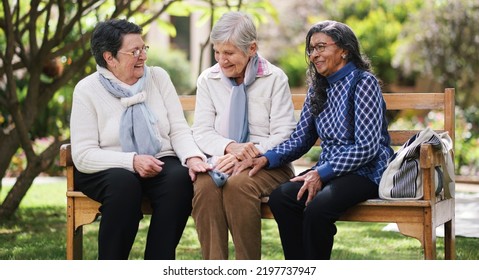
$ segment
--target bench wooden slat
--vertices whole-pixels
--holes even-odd
[[[433,187],[434,183],[433,168],[440,163],[440,152],[434,152],[430,145],[422,145],[421,150],[421,156],[420,165],[423,170],[424,198],[419,200],[392,201],[377,199],[371,199],[358,204],[344,213],[340,219],[342,221],[379,222],[397,223],[401,233],[419,240],[423,247],[425,259],[436,259],[436,239],[435,230],[437,226],[443,225],[445,230],[445,259],[455,259],[455,238],[454,219],[455,203],[454,199],[443,199],[442,195],[436,198]],[[82,226],[91,223],[100,215],[99,211],[100,203],[94,201],[79,191],[75,191],[73,182],[74,168],[71,153],[71,146],[67,144],[60,147],[60,161],[59,165],[66,168],[67,172],[67,259],[82,259]],[[444,112],[443,127],[437,132],[448,131],[454,142],[454,124],[454,89],[447,88],[444,93],[385,93],[384,96],[388,110],[436,110]],[[416,130],[389,130],[393,146],[399,146],[420,131]],[[181,103],[185,111],[193,111],[195,106],[195,96],[180,96]],[[274,218],[267,203],[269,197],[262,197],[261,209],[263,218]],[[305,94],[294,94],[292,97],[295,110],[301,110],[306,96]],[[149,202],[145,199],[142,204],[142,211],[146,214],[151,214],[151,208]],[[315,145],[319,145],[319,139]]]
[[[382,96],[384,96],[386,103],[387,110],[403,110],[407,109],[426,110],[444,110],[444,93],[386,93]]]
[[[181,99],[181,103],[184,111],[194,111],[196,99],[195,96],[190,96],[184,95],[180,97]]]
[[[416,134],[420,132],[420,130],[389,130],[389,132],[391,140],[391,145],[394,146],[401,146],[409,139]],[[446,130],[435,130],[436,132],[441,133],[445,131]]]

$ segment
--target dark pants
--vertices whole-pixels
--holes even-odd
[[[100,211],[102,215],[100,223],[98,242],[98,259],[127,259],[138,231],[139,222],[143,216],[141,209],[142,195],[149,198],[153,211],[148,232],[144,259],[175,259],[175,251],[181,237],[192,208],[193,186],[187,170],[176,157],[165,157],[160,159],[165,163],[162,171],[154,178],[142,178],[126,169],[114,168],[92,174],[86,174],[75,170],[75,186],[87,196],[101,203]]]
[[[349,208],[365,200],[378,197],[378,185],[364,177],[352,174],[348,174],[334,179],[327,183],[323,188],[314,198],[306,208],[305,203],[307,196],[307,191],[303,196],[301,200],[297,200],[297,194],[303,183],[304,182],[287,182],[281,185],[271,193],[269,200],[269,204],[278,226],[284,253],[285,259],[293,259],[297,260],[306,259],[330,259],[332,249],[335,235],[337,231],[335,223],[344,212]]]

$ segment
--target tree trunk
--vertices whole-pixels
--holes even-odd
[[[0,207],[0,220],[7,219],[11,218],[12,216],[18,208],[21,201],[31,186],[35,177],[39,175],[42,170],[40,164],[35,164],[35,167],[28,167],[17,179],[13,187],[6,197],[4,201]]]
[[[35,157],[29,161],[26,168],[17,179],[14,185],[0,206],[0,220],[11,218],[20,205],[20,203],[31,186],[34,180],[40,173],[48,168],[59,154],[59,149],[62,144],[69,142],[69,140],[65,140],[63,141],[56,141],[49,146],[41,155]]]

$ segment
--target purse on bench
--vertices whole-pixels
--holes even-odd
[[[390,159],[387,167],[382,176],[379,187],[379,194],[380,198],[388,200],[400,200],[421,199],[423,195],[422,171],[419,162],[420,150],[421,144],[426,143],[431,144],[434,150],[442,150],[441,166],[436,166],[435,169],[436,196],[444,189],[444,194],[446,198],[454,197],[455,182],[454,177],[454,166],[452,152],[452,140],[447,132],[437,133],[432,129],[428,127],[410,138]]]

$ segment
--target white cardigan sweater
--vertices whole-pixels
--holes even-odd
[[[72,151],[73,161],[77,169],[84,173],[93,173],[112,168],[123,168],[133,172],[133,159],[135,152],[122,152],[119,140],[119,130],[121,117],[125,109],[121,104],[119,99],[110,94],[100,83],[98,71],[81,80],[74,88],[72,110],[70,122]],[[146,79],[144,88],[147,95],[145,103],[158,119],[157,127],[160,133],[162,149],[158,156],[177,156],[186,167],[186,159],[196,156],[206,160],[206,158],[194,142],[190,128],[184,116],[182,107],[170,78],[166,71],[159,67],[149,67],[149,74]],[[125,87],[129,86],[121,83]]]
[[[288,139],[296,125],[291,94],[286,74],[279,68],[268,62],[264,66],[263,75],[257,77],[255,81],[250,85],[246,91],[248,99],[248,117],[250,137],[250,141],[263,153]],[[194,121],[192,128],[194,138],[201,150],[209,156],[219,156],[224,155],[225,149],[228,144],[234,141],[221,135],[219,131],[224,118],[228,118],[228,110],[231,91],[231,86],[222,81],[219,65],[215,65],[205,70],[199,77],[197,81],[197,91]]]

